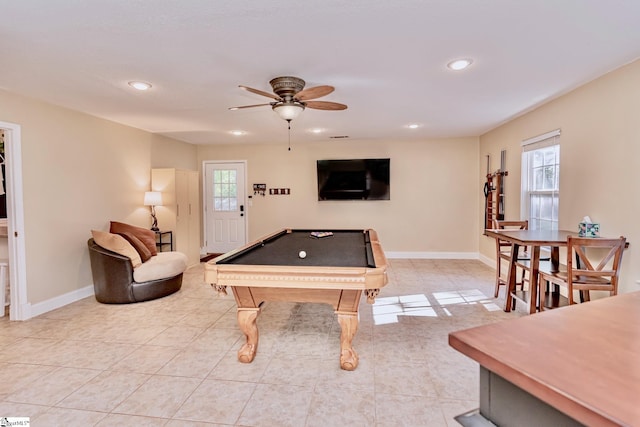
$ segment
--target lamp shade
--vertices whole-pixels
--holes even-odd
[[[304,105],[296,102],[284,102],[286,103],[275,104],[272,108],[282,119],[287,120],[292,120],[298,117],[304,109]]]
[[[150,192],[145,192],[144,201],[144,205],[147,206],[162,206],[162,196],[161,192],[156,192],[152,191]]]

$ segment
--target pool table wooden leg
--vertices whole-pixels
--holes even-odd
[[[359,358],[355,350],[352,346],[352,341],[358,329],[358,317],[357,313],[349,314],[338,313],[338,320],[341,327],[341,336],[340,340],[341,342],[340,365],[343,370],[351,371],[356,369],[359,362]]]
[[[257,316],[260,310],[259,308],[255,309],[250,309],[240,308],[237,312],[238,325],[246,337],[246,343],[242,346],[238,352],[238,360],[243,363],[251,363],[253,360],[257,351],[259,335],[256,323]]]

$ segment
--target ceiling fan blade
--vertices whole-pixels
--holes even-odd
[[[334,111],[339,110],[344,110],[348,108],[347,105],[333,102],[321,101],[308,101],[310,102],[305,102],[305,106],[308,108],[323,110],[330,110]]]
[[[264,104],[258,104],[242,106],[234,107],[229,107],[229,110],[237,110],[241,109],[257,107],[271,105],[270,103],[266,103]]]
[[[295,98],[301,101],[309,100],[314,99],[328,95],[334,91],[334,86],[324,85],[322,86],[318,86],[302,90],[295,95]]]
[[[280,102],[281,98],[274,94],[272,94],[256,89],[247,86],[241,85],[239,85],[240,88],[253,93],[271,98],[276,100]]]

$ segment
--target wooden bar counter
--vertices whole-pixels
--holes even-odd
[[[449,334],[449,345],[478,362],[481,368],[480,415],[500,426],[570,425],[575,422],[591,426],[640,426],[640,292],[634,292],[524,317],[456,332]],[[563,419],[567,419],[549,424],[549,419]]]

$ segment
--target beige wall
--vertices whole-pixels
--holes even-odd
[[[167,138],[156,137],[152,140],[151,151],[151,168],[173,168],[189,170],[198,170],[197,149],[195,145]]]
[[[478,171],[478,138],[459,138],[418,142],[372,141],[326,142],[294,145],[289,153],[285,144],[257,145],[198,146],[198,162],[209,160],[247,160],[248,175],[247,190],[251,189],[253,183],[266,183],[268,188],[291,188],[291,196],[255,196],[248,212],[250,240],[283,227],[306,228],[372,228],[377,229],[385,251],[477,253],[478,237],[477,207],[480,191],[477,181]],[[391,157],[391,201],[317,201],[316,159],[372,158]]]
[[[522,140],[556,129],[561,129],[560,146],[560,186],[559,225],[561,229],[577,230],[577,224],[586,214],[601,225],[601,236],[614,236],[625,235],[631,246],[624,254],[620,288],[621,292],[640,290],[636,280],[640,280],[640,229],[638,225],[640,216],[640,61],[636,61],[575,90],[480,137],[480,180],[484,181],[485,155],[490,154],[495,168],[499,165],[500,149],[507,149],[506,210],[506,219],[518,219],[520,215],[520,161]],[[488,238],[480,237],[480,253],[494,259],[494,242]],[[481,225],[482,219],[480,213],[478,220]]]
[[[175,148],[180,155],[192,149],[191,161],[195,161],[195,147],[111,122],[27,98],[0,91],[0,120],[20,125],[22,133],[22,166],[28,303],[35,304],[89,286],[92,282],[86,243],[92,229],[106,230],[110,220],[118,220],[147,227],[150,223],[149,210],[142,205],[144,191],[149,190],[152,149],[159,158],[167,159]]]

